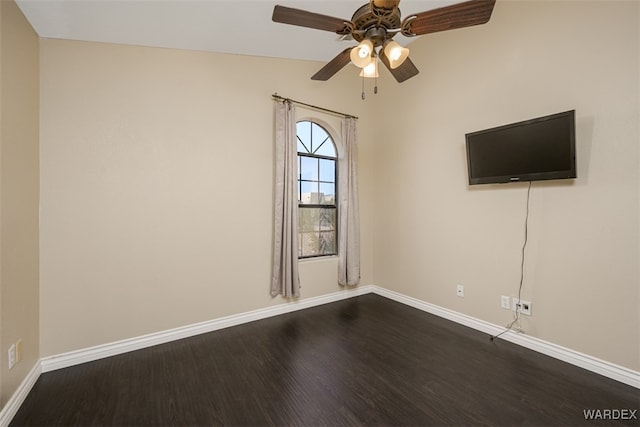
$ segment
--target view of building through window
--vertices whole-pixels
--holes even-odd
[[[327,131],[317,123],[310,121],[302,121],[297,123],[298,179],[298,237],[299,257],[304,258],[331,255],[337,254],[337,205],[336,201],[337,175],[337,157],[335,144]]]

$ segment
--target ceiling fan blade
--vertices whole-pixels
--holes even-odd
[[[391,73],[398,82],[401,83],[413,77],[419,73],[419,71],[410,58],[406,58],[404,62],[401,65],[394,69],[391,68],[389,60],[385,54],[384,50],[380,50],[379,56],[381,60]]]
[[[315,74],[310,79],[314,80],[326,81],[339,71],[350,62],[350,52],[353,48],[347,48],[340,53],[322,68]]]
[[[276,5],[273,12],[272,19],[275,22],[322,30],[329,31],[341,34],[348,33],[353,26],[350,21],[303,10],[277,5]]]
[[[423,12],[407,17],[402,24],[402,33],[406,36],[414,36],[471,26],[483,24],[489,21],[495,4],[495,0],[471,0],[465,2]]]

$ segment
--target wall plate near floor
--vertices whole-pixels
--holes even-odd
[[[23,355],[23,341],[22,339],[18,339],[16,342],[15,347],[16,345],[16,363],[20,363],[22,361]]]
[[[512,300],[512,310],[520,313],[524,315],[531,316],[531,302],[513,297]]]
[[[460,284],[459,283],[456,287],[456,295],[459,297],[464,297],[464,286]]]
[[[501,296],[501,307],[508,310],[511,309],[511,298],[508,296],[503,296],[505,295]]]
[[[8,354],[8,368],[11,369],[15,366],[16,362],[16,348],[15,344],[13,344],[9,347]]]

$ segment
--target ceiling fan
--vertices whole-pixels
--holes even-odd
[[[333,32],[344,37],[350,36],[360,44],[344,50],[311,77],[314,80],[326,81],[350,62],[363,69],[361,73],[363,77],[377,77],[377,57],[387,67],[396,80],[401,83],[420,72],[408,57],[410,51],[391,39],[398,33],[410,37],[459,28],[483,24],[490,19],[496,0],[472,0],[411,15],[402,19],[398,6],[401,0],[372,0],[357,9],[350,20],[343,19],[279,5],[275,6],[272,18],[274,22],[287,24]]]

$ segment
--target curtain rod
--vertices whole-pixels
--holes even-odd
[[[311,108],[330,113],[338,115],[349,118],[357,119],[359,117],[348,114],[332,110],[317,106],[305,103],[288,98],[282,97],[276,93],[272,95],[272,98],[285,102],[290,102]]]

